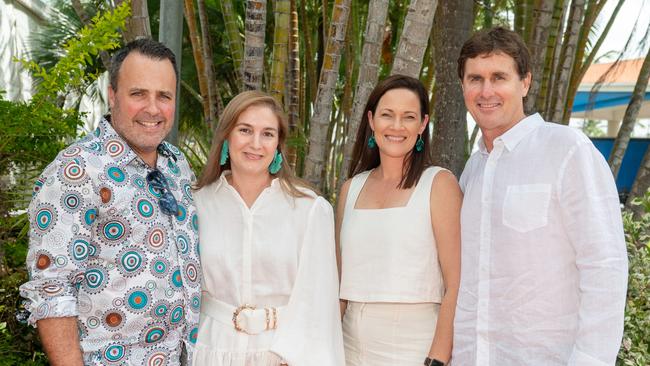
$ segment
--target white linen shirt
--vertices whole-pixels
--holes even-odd
[[[480,365],[613,365],[621,343],[627,279],[627,257],[619,201],[613,178],[606,162],[587,137],[578,131],[564,126],[546,122],[536,113],[524,119],[494,141],[494,148],[488,153],[482,140],[478,151],[470,158],[460,179],[464,197],[461,213],[462,261],[460,290],[456,312],[453,357],[453,366]]]
[[[208,323],[201,319],[197,344],[197,358],[206,359],[206,365],[230,365],[238,355],[247,354],[245,364],[266,364],[260,358],[259,351],[266,349],[280,356],[291,366],[338,366],[344,364],[341,324],[338,296],[338,278],[335,253],[333,209],[327,201],[306,189],[301,190],[309,196],[294,198],[284,192],[278,179],[262,192],[250,208],[244,202],[240,195],[226,180],[227,171],[215,182],[195,192],[195,200],[199,217],[200,253],[203,269],[203,291],[213,298],[236,307],[247,304],[263,307],[284,307],[276,330],[249,335],[235,331],[232,324]]]

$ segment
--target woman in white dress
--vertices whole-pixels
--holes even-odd
[[[451,356],[454,314],[459,283],[460,261],[460,210],[462,195],[453,173],[439,167],[430,166],[428,115],[429,105],[427,91],[417,79],[401,75],[394,75],[380,82],[369,97],[356,139],[348,180],[342,185],[337,208],[337,248],[340,252],[341,284],[340,294],[346,362],[348,366],[367,365],[415,366],[424,364],[438,366],[447,364]]]
[[[288,128],[281,106],[269,95],[255,90],[238,94],[225,108],[214,136],[207,164],[197,184],[198,191],[194,195],[199,220],[200,254],[203,270],[203,286],[200,323],[193,364],[217,366],[259,366],[287,364],[291,366],[342,365],[344,361],[338,298],[338,281],[334,243],[333,208],[293,175],[283,159]]]

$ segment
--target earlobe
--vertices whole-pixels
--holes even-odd
[[[529,71],[526,75],[526,76],[523,81],[524,83],[524,90],[523,97],[526,97],[530,87],[532,80],[532,75]]]
[[[108,96],[109,108],[112,109],[114,104],[115,97],[115,93],[112,87],[112,86],[109,85],[108,88]]]
[[[373,120],[372,111],[368,111],[367,113],[368,121],[370,127],[374,132],[374,125]]]
[[[419,134],[422,134],[426,127],[429,122],[429,115],[427,114],[426,113],[424,117],[419,132]]]

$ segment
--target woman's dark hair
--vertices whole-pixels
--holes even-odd
[[[405,89],[413,92],[418,98],[420,102],[420,118],[424,119],[429,110],[429,99],[427,91],[419,80],[405,75],[392,75],[382,81],[374,88],[369,97],[362,116],[353,150],[352,159],[348,174],[348,179],[361,172],[380,166],[379,148],[369,148],[367,142],[373,132],[369,124],[368,115],[369,110],[374,116],[378,104],[382,96],[391,89]],[[422,138],[424,142],[423,151],[417,152],[414,147],[405,159],[402,176],[398,188],[407,189],[417,184],[422,173],[430,164],[429,124],[422,132]]]

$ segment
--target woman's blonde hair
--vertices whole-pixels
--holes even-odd
[[[296,177],[286,161],[286,140],[289,132],[288,125],[282,106],[273,97],[263,92],[254,90],[240,93],[228,103],[219,119],[219,123],[212,140],[212,144],[206,164],[194,189],[199,189],[212,183],[220,177],[223,171],[230,169],[230,159],[222,166],[219,162],[223,144],[234,128],[240,115],[248,108],[252,106],[266,106],[277,116],[279,127],[279,140],[277,149],[285,159],[281,164],[281,168],[277,173],[271,175],[278,178],[284,191],[293,197],[306,197],[307,195],[297,187],[307,188],[313,190],[308,183]]]

